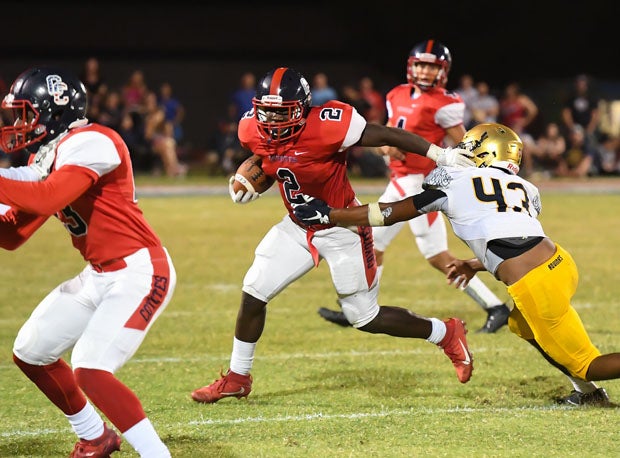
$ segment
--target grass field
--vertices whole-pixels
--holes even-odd
[[[471,382],[459,384],[452,366],[441,350],[425,341],[366,334],[327,323],[316,314],[318,306],[335,306],[335,296],[325,264],[292,285],[269,305],[267,323],[255,359],[253,391],[247,400],[225,399],[214,405],[198,405],[189,398],[190,391],[215,379],[228,364],[243,275],[252,261],[254,248],[269,227],[284,215],[279,197],[268,195],[249,205],[235,206],[227,196],[142,197],[141,206],[169,249],[178,271],[178,288],[171,304],[154,326],[136,356],[116,374],[139,394],[147,413],[175,457],[582,457],[620,457],[618,435],[619,409],[577,409],[558,406],[553,399],[572,390],[566,378],[505,328],[494,335],[468,334],[476,365]],[[15,335],[36,304],[58,283],[77,274],[84,264],[59,223],[50,220],[25,246],[15,252],[0,252],[0,457],[67,457],[76,439],[65,419],[12,363],[11,350]],[[618,267],[620,194],[569,194],[544,192],[542,221],[548,235],[570,251],[580,267],[580,284],[574,302],[594,342],[604,353],[620,349],[620,323]],[[424,315],[440,317],[461,316],[473,331],[484,323],[485,313],[467,296],[446,286],[443,278],[422,259],[409,232],[403,231],[388,250],[379,302],[409,308]],[[620,401],[620,383],[614,380],[600,383],[615,401]],[[504,287],[486,274],[482,277],[501,298],[507,298]],[[459,256],[470,256],[466,247],[451,236],[451,250]],[[125,441],[118,457],[138,456]],[[365,202],[378,196],[361,195]]]

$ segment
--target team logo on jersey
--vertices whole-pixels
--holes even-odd
[[[541,201],[540,196],[541,195],[537,194],[531,199],[531,204],[537,212],[539,214],[541,213],[542,209],[542,205]]]
[[[57,105],[65,105],[69,103],[69,97],[63,95],[68,89],[68,85],[62,81],[62,78],[58,75],[47,75],[46,80],[48,93],[54,98],[54,103]]]
[[[423,189],[444,188],[448,186],[452,180],[452,177],[444,167],[437,167],[428,174],[424,180],[423,185]]]

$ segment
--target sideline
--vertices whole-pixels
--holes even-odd
[[[582,194],[620,194],[620,177],[593,177],[595,178],[572,179],[553,179],[531,180],[539,189],[541,193],[550,192]],[[228,186],[214,185],[187,185],[179,184],[177,185],[137,185],[136,190],[137,197],[161,197],[215,195],[228,195]],[[388,182],[380,180],[369,182],[351,182],[358,195],[369,194],[381,194]],[[277,187],[273,186],[266,194],[277,194]]]

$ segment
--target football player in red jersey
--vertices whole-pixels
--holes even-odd
[[[377,301],[378,287],[371,229],[360,228],[357,232],[327,224],[317,224],[309,228],[299,223],[293,212],[294,205],[303,203],[303,193],[317,195],[338,209],[360,205],[347,176],[346,149],[353,145],[374,146],[390,145],[431,158],[440,164],[448,162],[465,166],[474,165],[460,149],[443,149],[405,130],[369,123],[350,105],[337,101],[330,101],[320,106],[311,107],[311,94],[307,80],[292,68],[280,67],[269,72],[259,81],[253,109],[241,118],[238,129],[239,140],[245,148],[262,157],[262,167],[266,175],[277,180],[282,200],[288,212],[264,237],[256,249],[253,263],[244,277],[240,309],[237,318],[229,371],[211,384],[195,390],[191,395],[196,402],[212,403],[229,396],[244,397],[250,393],[252,384],[251,371],[256,345],[264,328],[267,303],[289,285],[307,273],[323,259],[328,263],[336,291],[349,320],[355,328],[371,333],[382,333],[394,336],[425,339],[441,347],[454,364],[459,381],[466,383],[471,376],[473,361],[467,346],[464,323],[456,318],[445,320],[421,317],[403,308],[379,305]],[[253,201],[258,195],[250,192],[230,192],[234,202],[245,203]]]
[[[413,46],[407,62],[407,83],[396,86],[386,94],[388,117],[387,125],[397,127],[419,135],[434,144],[441,145],[447,136],[452,145],[459,143],[465,132],[463,124],[465,104],[459,95],[445,88],[452,61],[451,54],[447,47],[435,40],[430,39]],[[446,226],[443,216],[436,211],[421,217],[387,227],[378,227],[373,229],[378,275],[380,279],[383,270],[384,252],[392,241],[407,223],[416,240],[419,251],[434,268],[444,273],[448,270],[447,265],[455,258],[448,250]],[[387,202],[405,198],[421,192],[423,179],[437,166],[435,162],[419,155],[402,153],[398,148],[384,147],[385,154],[389,155],[390,181],[378,201]],[[510,310],[478,277],[474,277],[463,290],[487,312],[487,320],[478,332],[493,333],[506,324]],[[343,312],[321,307],[318,313],[327,320],[347,327],[349,323]]]
[[[2,110],[14,120],[0,129],[0,147],[8,153],[25,149],[35,154],[30,166],[5,170],[0,175],[0,200],[1,204],[0,247],[15,250],[52,216],[56,216],[68,231],[73,245],[88,263],[77,276],[62,283],[44,298],[21,328],[14,342],[13,360],[21,370],[65,415],[79,439],[70,457],[107,456],[120,449],[121,439],[113,429],[108,427],[93,406],[99,409],[142,457],[170,457],[170,452],[153,427],[136,395],[114,375],[135,353],[153,324],[169,303],[176,285],[176,273],[170,257],[137,205],[131,160],[127,146],[115,131],[86,120],[87,93],[81,81],[64,69],[41,67],[27,70],[18,76],[2,103]],[[71,368],[61,357],[71,349]]]

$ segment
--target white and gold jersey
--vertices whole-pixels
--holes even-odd
[[[526,241],[533,238],[546,236],[537,218],[541,211],[541,201],[538,189],[531,183],[505,169],[495,167],[477,168],[463,168],[437,167],[424,180],[424,192],[414,197],[415,206],[421,212],[441,211],[448,218],[456,235],[467,244],[489,272],[494,274],[503,258],[489,250],[488,243],[494,240],[500,240],[518,246],[520,240]]]

